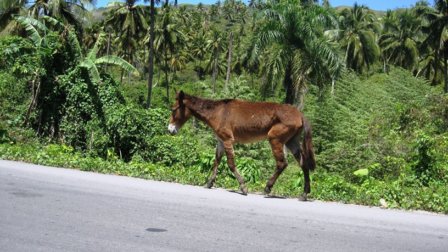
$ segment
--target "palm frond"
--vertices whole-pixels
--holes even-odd
[[[107,56],[104,56],[95,60],[94,63],[97,64],[108,64],[117,66],[123,69],[128,72],[131,72],[138,75],[139,74],[136,68],[129,63],[123,59],[117,56],[111,55]]]
[[[70,47],[75,50],[75,53],[80,56],[82,56],[82,50],[77,36],[75,31],[71,28],[62,23],[58,20],[52,17],[48,16],[44,16],[41,18],[56,28],[62,30],[66,30],[67,32],[65,33],[67,36],[69,43]]]
[[[48,30],[47,29],[45,25],[36,19],[29,17],[19,16],[15,18],[19,24],[20,24],[25,28],[29,35],[29,38],[32,40],[36,47],[40,46],[42,42],[42,37],[39,33],[39,30],[44,31]]]
[[[81,62],[80,61],[79,67],[81,67],[86,68],[89,74],[89,75],[95,83],[100,83],[101,81],[100,75],[98,69],[93,61],[89,60],[90,59],[86,59]]]
[[[97,55],[101,45],[105,42],[105,34],[106,33],[102,32],[98,35],[98,37],[93,47],[89,52],[87,56],[88,58],[92,60],[96,59]]]

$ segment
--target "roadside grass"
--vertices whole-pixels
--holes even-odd
[[[318,168],[312,175],[312,192],[309,198],[325,201],[335,201],[339,202],[391,208],[423,210],[448,214],[448,190],[445,183],[440,182],[434,182],[424,185],[417,178],[403,174],[394,181],[383,181],[365,175],[353,181],[349,181],[340,175]],[[211,158],[207,158],[190,167],[184,167],[176,165],[170,167],[160,164],[153,164],[136,159],[129,162],[124,162],[112,154],[106,159],[86,155],[76,151],[70,146],[55,144],[43,145],[35,143],[30,144],[16,143],[2,143],[0,147],[0,159],[20,161],[43,165],[69,168],[101,173],[132,177],[200,186],[204,185],[210,173],[211,168],[210,163]],[[303,192],[303,174],[296,164],[291,164],[279,178],[273,190],[274,195],[284,197],[296,197]],[[239,161],[239,168],[246,180],[250,193],[263,193],[265,182],[272,173],[274,168],[255,175],[248,170]],[[231,190],[238,190],[238,184],[226,167],[221,165],[215,186]],[[380,200],[388,205],[380,205]]]

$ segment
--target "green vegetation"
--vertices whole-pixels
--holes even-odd
[[[425,210],[448,213],[448,38],[445,31],[448,1],[436,1],[434,7],[422,2],[409,9],[376,13],[363,6],[334,10],[326,0],[322,6],[312,1],[252,1],[248,7],[239,1],[229,0],[209,6],[157,6],[153,23],[150,8],[129,0],[97,12],[84,10],[85,1],[38,1],[33,6],[24,1],[7,0],[0,5],[0,158],[107,173],[199,185],[204,185],[211,171],[216,141],[208,128],[196,120],[189,121],[177,136],[168,136],[166,130],[175,89],[210,98],[232,98],[286,102],[300,106],[313,124],[313,137],[318,167],[312,175],[312,198],[317,199],[369,205]],[[269,145],[262,142],[235,147],[237,167],[248,183],[249,192],[261,192],[275,165]],[[296,198],[303,190],[303,177],[297,163],[290,156],[289,165],[273,189],[274,194]],[[216,186],[237,190],[238,184],[223,161],[219,169]]]

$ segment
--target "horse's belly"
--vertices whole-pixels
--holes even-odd
[[[258,133],[254,133],[250,134],[251,133],[246,133],[244,134],[234,134],[234,136],[235,142],[240,143],[249,143],[258,142],[267,139],[267,133],[261,133],[263,134]]]

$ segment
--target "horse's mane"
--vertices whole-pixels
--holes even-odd
[[[204,108],[209,108],[222,104],[227,104],[235,100],[236,99],[226,99],[216,100],[204,98],[199,97],[185,94],[185,99],[189,99],[192,103],[193,104],[198,105]]]

